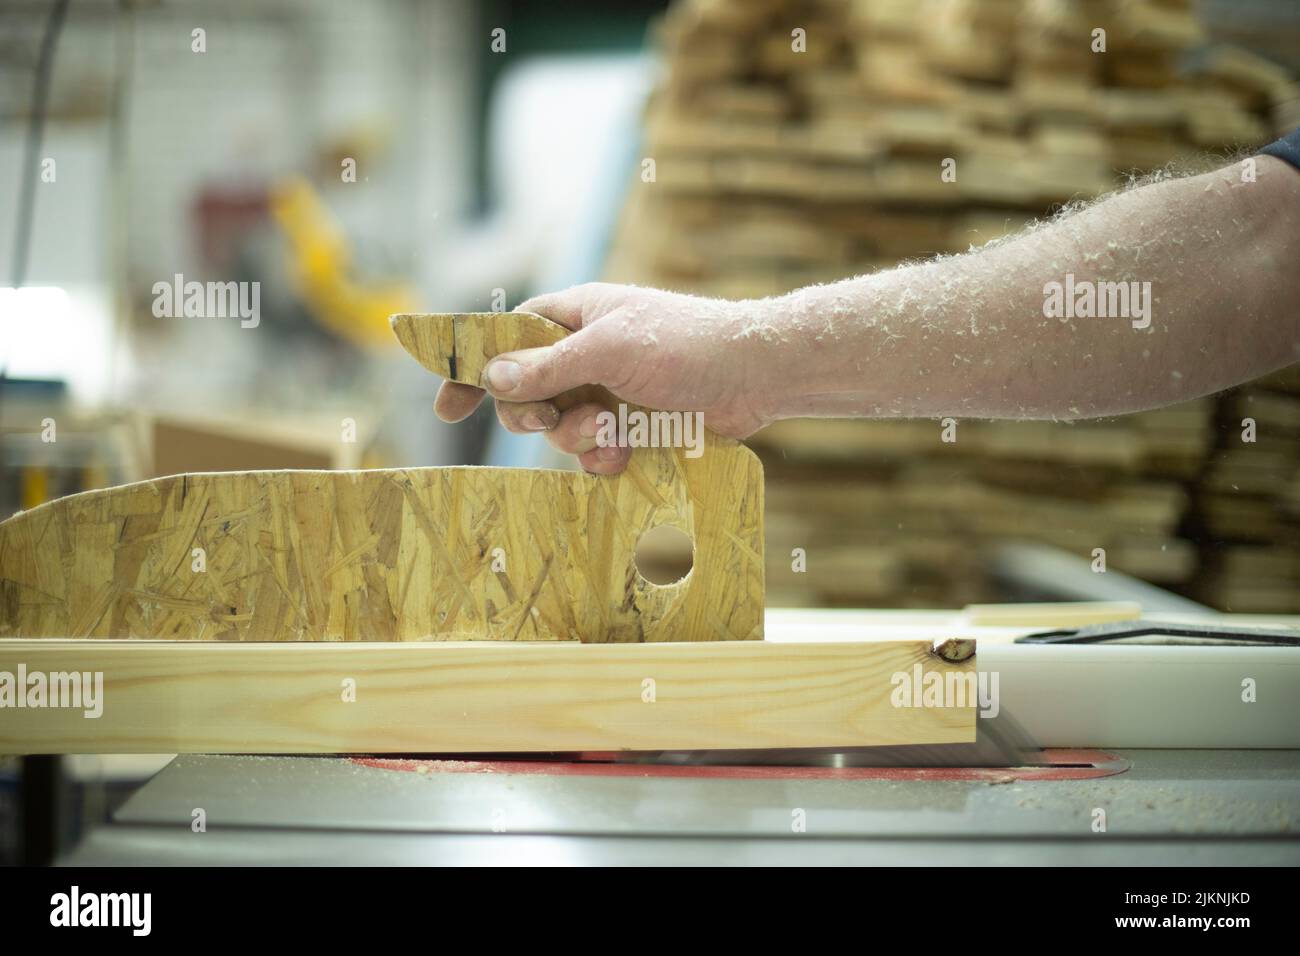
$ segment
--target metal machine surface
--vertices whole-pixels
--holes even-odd
[[[1300,751],[1135,750],[1114,754],[1080,752],[1067,756],[1079,765],[1047,772],[833,767],[720,767],[560,761],[501,762],[298,757],[180,756],[124,805],[110,824],[91,833],[63,862],[77,865],[302,864],[879,864],[1294,865],[1300,862]],[[193,832],[194,809],[205,810],[207,832]]]

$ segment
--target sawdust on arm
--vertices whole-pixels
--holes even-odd
[[[499,356],[484,376],[503,424],[512,432],[540,432],[593,473],[621,472],[630,449],[596,448],[595,408],[584,406],[560,413],[547,399],[581,384],[600,384],[628,403],[669,410],[702,411],[711,430],[739,439],[778,419],[797,417],[965,417],[1027,419],[1078,419],[1144,410],[1212,393],[1300,360],[1300,174],[1281,161],[1260,155],[1254,182],[1244,181],[1240,162],[1200,176],[1163,177],[1036,224],[1015,236],[948,256],[760,300],[729,301],[595,282],[527,300],[518,309],[537,312],[576,331],[557,345]],[[1089,283],[1136,283],[1128,313],[1106,317],[1046,314],[1049,283],[1065,283],[1069,275],[1077,289]],[[446,383],[437,410],[448,421],[467,416],[486,393],[469,385]]]
[[[1139,411],[1209,394],[1300,360],[1300,174],[1279,160],[1258,156],[1256,182],[1242,182],[1238,163],[1201,176],[1157,181],[1063,215],[973,251],[792,293],[775,301],[801,350],[803,367],[791,384],[812,383],[799,394],[782,396],[775,416],[956,416],[1022,419],[1074,419]],[[1147,316],[1057,317],[1043,314],[1048,283],[1065,283],[1068,274],[1080,289],[1083,283],[1150,283]]]

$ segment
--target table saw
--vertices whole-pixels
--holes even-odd
[[[1210,751],[1137,749],[1063,754],[1100,775],[1075,777],[1064,773],[1028,778],[1009,773],[920,770],[912,773],[830,766],[764,768],[652,766],[565,761],[372,761],[343,757],[180,756],[62,860],[72,865],[492,865],[575,864],[722,865],[734,864],[1061,865],[1295,865],[1300,862],[1300,751]],[[207,812],[207,833],[191,832],[192,808],[200,803]],[[1095,808],[1107,809],[1107,832],[1093,832]]]
[[[1300,649],[1283,647],[1038,646],[1015,643],[1030,627],[987,622],[1013,618],[957,612],[768,610],[767,640],[895,640],[934,632],[975,638],[980,668],[1000,674],[1000,721],[1010,714],[1038,749],[1025,751],[1016,767],[968,748],[961,759],[946,760],[942,745],[920,755],[930,766],[898,765],[889,748],[467,755],[184,755],[177,757],[62,859],[69,864],[691,864],[874,863],[878,864],[1295,865],[1300,862]],[[1258,701],[1243,705],[1235,691],[1243,666],[1261,681]],[[194,811],[202,808],[207,832],[193,832]],[[1262,624],[1262,619],[1222,615],[1213,619]]]

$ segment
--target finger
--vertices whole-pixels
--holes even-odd
[[[578,456],[578,462],[584,470],[590,473],[601,475],[612,475],[620,473],[627,468],[632,449],[625,447],[612,446],[608,447],[599,447]]]
[[[597,449],[601,413],[609,414],[604,407],[596,403],[583,403],[565,411],[561,416],[557,425],[545,433],[546,440],[558,450],[568,454],[579,455]]]
[[[551,402],[534,402],[518,403],[498,401],[495,403],[498,420],[510,432],[516,434],[527,434],[551,430],[560,422],[560,412]]]
[[[615,361],[612,350],[603,343],[597,325],[579,330],[552,346],[511,352],[495,357],[485,369],[483,385],[495,397],[514,402],[536,401],[551,398],[578,386],[590,384],[604,384],[605,374]]]
[[[434,408],[436,415],[444,422],[453,423],[461,421],[470,416],[487,395],[483,390],[467,384],[450,381],[443,381],[435,399]]]

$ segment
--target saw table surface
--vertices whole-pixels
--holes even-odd
[[[325,756],[181,755],[129,798],[108,823],[92,831],[62,862],[74,864],[862,864],[1300,865],[1300,650],[1292,648],[1057,647],[1013,645],[1013,637],[1043,627],[1016,620],[1018,612],[768,610],[767,639],[781,642],[976,637],[980,669],[1002,671],[1001,703],[1046,747],[1106,748],[1077,752],[1078,769],[1036,775],[1012,770],[933,767],[925,770],[855,767],[854,755],[810,752],[800,765],[724,765],[736,757],[667,763],[572,762],[569,758],[452,760]],[[1260,681],[1261,703],[1244,706],[1236,693],[1243,662]],[[1295,626],[1297,619],[1233,615],[1231,622]],[[206,811],[207,832],[190,830],[196,808]],[[1186,664],[1170,665],[1170,652],[1187,652]],[[1100,810],[1105,813],[1105,833],[1093,830]]]
[[[904,779],[845,769],[757,768],[743,776],[726,776],[717,767],[587,767],[558,763],[523,772],[503,772],[489,764],[408,761],[376,764],[343,757],[179,756],[62,862],[81,865],[410,864],[865,864],[1300,865],[1300,751],[1135,750],[1117,754],[1131,765],[1122,773],[1090,779],[1022,780],[1007,777]],[[208,832],[191,832],[192,811],[205,809]],[[1093,832],[1095,810],[1106,811],[1106,833]],[[796,834],[792,823],[801,811],[806,830]]]

